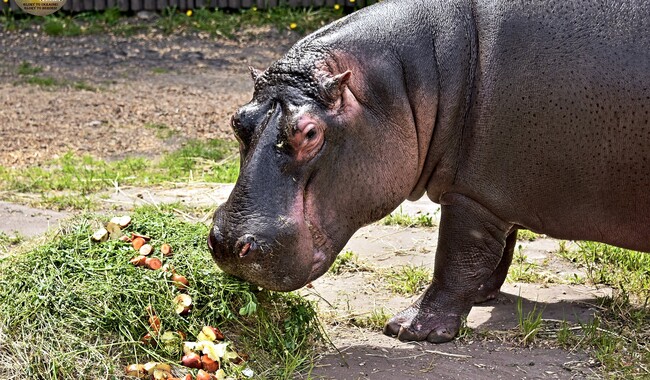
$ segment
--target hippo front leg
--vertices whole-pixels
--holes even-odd
[[[418,341],[427,340],[434,343],[450,341],[459,331],[462,317],[469,312],[477,296],[478,289],[490,279],[501,261],[506,245],[506,239],[513,231],[513,225],[503,221],[488,210],[468,197],[458,194],[445,194],[441,200],[441,220],[438,246],[436,254],[433,282],[415,303],[391,319],[384,328],[384,334],[395,336],[404,341]]]

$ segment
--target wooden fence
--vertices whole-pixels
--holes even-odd
[[[373,3],[377,1],[365,0],[68,0],[62,9],[66,11],[76,12],[89,11],[101,11],[109,8],[116,7],[125,12],[130,11],[139,11],[143,10],[152,11],[160,11],[168,7],[175,7],[182,10],[201,8],[207,8],[214,9],[218,8],[227,9],[238,9],[256,7],[261,9],[283,5],[298,7],[312,7],[333,6],[337,4],[344,6],[364,6],[368,3]],[[14,11],[19,9],[13,0],[10,0],[9,5]]]

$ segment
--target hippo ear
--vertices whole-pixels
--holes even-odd
[[[320,82],[321,92],[325,101],[331,106],[335,106],[341,99],[344,91],[349,81],[352,74],[350,70],[348,70],[343,73],[333,76],[326,76],[322,77]]]
[[[251,66],[249,66],[249,70],[252,78],[255,83],[262,74],[262,72],[258,70]]]

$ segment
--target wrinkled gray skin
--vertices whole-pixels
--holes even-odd
[[[241,173],[230,199],[216,211],[209,241],[215,261],[225,271],[266,288],[284,291],[300,288],[324,273],[355,230],[388,214],[405,199],[416,200],[424,194],[443,206],[433,282],[416,302],[386,323],[385,332],[402,340],[448,341],[457,334],[461,319],[474,304],[496,296],[510,266],[518,227],[562,239],[593,240],[650,252],[650,7],[646,1],[551,0],[547,1],[386,1],[362,10],[328,26],[298,42],[287,55],[262,73],[253,71],[255,90],[252,101],[235,112],[232,125],[241,147]]]

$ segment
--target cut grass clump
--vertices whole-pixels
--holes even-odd
[[[149,235],[155,247],[166,241],[174,248],[174,256],[163,259],[189,280],[189,293],[195,306],[187,317],[181,317],[174,312],[173,298],[178,293],[165,272],[143,269],[128,263],[135,253],[130,244],[114,240],[98,243],[92,242],[90,236],[100,224],[98,218],[91,216],[77,217],[42,244],[27,251],[0,259],[0,360],[0,377],[18,379],[112,379],[124,377],[124,364],[163,361],[174,365],[180,361],[180,346],[165,347],[145,344],[139,340],[150,331],[147,308],[149,304],[162,321],[161,331],[181,331],[187,334],[187,341],[194,341],[204,325],[218,326],[238,351],[248,353],[251,359],[246,365],[254,369],[259,378],[287,378],[310,362],[313,345],[319,341],[321,330],[311,303],[292,293],[268,292],[224,274],[214,264],[206,247],[207,226],[182,221],[169,212],[149,207],[135,209],[132,215],[133,222],[126,230]]]

